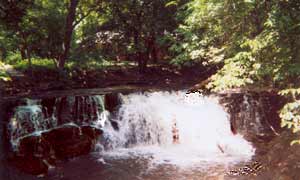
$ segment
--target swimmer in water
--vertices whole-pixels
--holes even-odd
[[[217,146],[220,151],[220,152],[224,154],[225,152],[221,145],[218,143]]]
[[[178,130],[176,122],[175,121],[172,128],[173,142],[174,144],[178,144],[179,142],[179,130]]]

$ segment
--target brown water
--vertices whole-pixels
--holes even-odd
[[[71,180],[139,180],[188,180],[209,179],[214,180],[224,179],[225,172],[233,166],[226,167],[223,165],[218,165],[208,168],[194,167],[196,168],[183,168],[173,165],[164,165],[152,166],[150,162],[146,158],[112,159],[104,159],[105,163],[98,161],[96,155],[90,155],[75,159],[69,162],[58,165],[50,174],[47,179],[52,180],[58,179]]]

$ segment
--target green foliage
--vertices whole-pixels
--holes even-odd
[[[31,61],[32,64],[31,65],[32,67],[31,68],[36,69],[36,68],[41,69],[56,69],[56,66],[53,59],[46,59],[36,58],[32,58]],[[28,69],[29,69],[29,66],[27,61],[25,60],[20,60],[20,59],[16,61],[11,61],[10,65],[12,65],[15,69],[19,70],[24,71]]]
[[[5,72],[0,72],[0,81],[11,81],[11,79],[9,75]]]
[[[180,18],[184,18],[184,24],[180,25],[172,39],[174,42],[170,50],[174,53],[175,57],[172,63],[179,65],[184,65],[189,64],[194,61],[195,62],[204,62],[205,65],[209,60],[212,64],[215,62],[210,59],[216,57],[214,53],[212,56],[211,49],[223,50],[223,48],[219,46],[209,46],[220,36],[221,32],[220,24],[216,17],[220,15],[219,12],[222,7],[222,2],[216,2],[215,4],[205,0],[197,1],[194,0],[184,5],[179,13]],[[217,58],[217,62],[221,59]]]
[[[284,89],[279,92],[280,95],[285,96],[290,96],[294,98],[295,98],[300,95],[300,89],[298,88],[287,88],[289,89]]]
[[[280,116],[282,120],[281,123],[281,127],[286,127],[292,130],[293,133],[296,133],[300,131],[300,102],[298,101],[293,101],[295,102],[288,103],[282,108],[280,112]],[[300,140],[293,140],[291,143],[291,145],[298,144],[300,144]]]
[[[57,0],[43,0],[9,1],[3,0],[5,1],[0,3],[0,51],[10,52],[15,53],[19,51],[22,59],[30,59],[31,57],[38,57],[41,59],[50,58],[59,61],[60,58],[66,47],[64,44],[66,28],[66,17],[68,13],[68,7],[70,0],[65,1]],[[71,39],[71,43],[73,46],[71,49],[71,54],[73,49],[77,52],[76,48],[80,48],[78,45],[84,36],[96,35],[87,30],[90,33],[82,33],[82,29],[89,29],[87,28],[82,28],[82,24],[88,24],[98,19],[100,15],[99,9],[102,5],[101,1],[95,0],[90,1],[80,1],[77,9],[75,20],[72,24],[71,30],[76,29],[75,36]]]
[[[125,66],[129,66],[133,63],[132,62],[126,61],[118,62],[118,63],[114,61],[104,60],[99,61],[99,59],[90,59],[87,61],[73,60],[69,61],[66,65],[66,69],[68,70],[77,69],[88,69],[92,70],[103,69],[118,66],[127,67]],[[56,70],[55,60],[53,59],[42,59],[37,57],[33,57],[31,60],[33,70],[37,69],[44,70]],[[28,70],[29,66],[26,60],[24,60],[20,59],[20,54],[16,53],[11,55],[8,58],[5,63],[10,65],[17,70],[24,71]],[[3,62],[3,66],[1,66],[1,61],[0,63],[0,71],[2,76],[4,77],[8,77],[4,70],[2,71],[1,67],[5,67]]]
[[[285,127],[291,129],[293,133],[298,133],[300,130],[300,100],[299,102],[300,94],[300,88],[286,88],[288,89],[284,89],[279,92],[280,95],[285,96],[291,99],[291,102],[288,103],[284,105],[280,112],[281,122],[281,127]],[[291,145],[298,144],[300,144],[300,139],[296,139],[291,142]]]
[[[7,74],[6,69],[6,64],[5,64],[0,61],[0,82],[3,81],[11,81],[11,76],[10,78],[9,74]]]
[[[62,45],[64,21],[65,15],[65,2],[58,0],[49,1],[45,0],[28,0],[24,1],[12,1],[4,2],[4,4],[0,4],[3,10],[0,14],[0,33],[2,29],[8,36],[5,37],[2,42],[0,37],[0,45],[10,41],[9,46],[4,46],[4,51],[14,53],[17,51],[20,52],[22,59],[28,59],[32,56],[38,56],[42,58],[56,58],[61,50]]]
[[[300,103],[296,101],[296,102],[286,104],[281,111],[280,116],[282,119],[282,121],[281,126],[283,127],[292,128],[294,133],[300,131],[300,117],[299,113],[300,107]]]
[[[105,59],[114,59],[119,55],[123,55],[139,53],[150,53],[154,48],[159,49],[153,45],[162,39],[164,35],[173,31],[177,27],[178,22],[175,16],[177,9],[186,0],[178,0],[174,1],[166,0],[130,0],[114,1],[108,0],[102,1],[98,0],[80,1],[76,5],[75,12],[75,16],[70,23],[68,23],[70,6],[74,0],[68,0],[64,1],[58,0],[27,0],[23,1],[11,0],[5,0],[0,2],[0,55],[2,59],[8,58],[8,61],[19,59],[27,60],[29,64],[32,57],[37,57],[41,59],[55,59],[58,65],[64,57],[67,52],[67,58],[82,62],[87,61],[94,61],[96,58],[99,63]],[[99,37],[98,35],[106,32],[119,35],[115,36]],[[15,58],[10,54],[17,53]],[[165,47],[166,43],[161,46]]]
[[[171,1],[165,4],[166,7],[171,6],[177,6],[178,5],[178,1],[174,1],[176,0],[172,1]]]
[[[176,56],[173,62],[177,64],[186,64],[187,62],[196,61],[206,64],[212,64],[222,61],[223,66],[217,74],[212,77],[212,82],[207,86],[215,91],[225,90],[236,87],[241,87],[254,85],[274,87],[284,87],[287,82],[294,81],[300,74],[299,50],[300,44],[294,39],[299,39],[300,35],[300,30],[299,26],[300,18],[300,3],[296,1],[233,1],[227,0],[223,1],[211,0],[195,0],[186,4],[181,13],[185,20],[183,24],[179,26],[176,36],[173,39],[174,43],[171,49]],[[214,61],[212,56],[207,55],[210,49],[217,49],[222,50],[222,58],[216,58],[220,61]]]
[[[241,52],[236,54],[233,58],[229,58],[225,60],[225,64],[221,70],[216,74],[212,76],[212,82],[206,87],[214,89],[216,91],[220,91],[225,90],[236,87],[242,87],[247,85],[253,83],[253,79],[251,77],[251,73],[250,69],[252,69],[253,63],[251,62],[253,58],[250,53],[246,52]],[[258,66],[257,69],[259,68]]]
[[[22,60],[22,58],[20,52],[17,52],[9,51],[5,59],[4,59],[6,63],[11,65],[16,64],[20,61]]]

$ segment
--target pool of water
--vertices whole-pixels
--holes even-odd
[[[232,165],[226,165],[218,164],[206,166],[204,163],[198,166],[190,167],[182,167],[172,164],[167,164],[153,165],[150,158],[142,157],[118,158],[104,157],[99,159],[96,155],[89,155],[91,156],[86,156],[75,159],[69,162],[58,165],[50,174],[47,179],[81,180],[98,180],[102,179],[109,180],[183,180],[216,179],[222,179],[226,178],[225,174],[229,169],[235,167]]]

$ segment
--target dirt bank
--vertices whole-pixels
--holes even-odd
[[[6,82],[2,81],[1,92],[3,97],[6,96],[12,96],[22,94],[27,95],[27,94],[43,92],[47,91],[75,89],[96,88],[111,87],[115,86],[130,85],[158,87],[164,89],[172,88],[173,89],[180,89],[194,85],[206,79],[215,72],[215,68],[204,68],[200,66],[182,68],[180,69],[167,65],[156,65],[148,67],[147,73],[142,74],[138,73],[138,69],[135,67],[115,67],[97,70],[93,69],[75,69],[69,70],[62,74],[53,69],[34,69],[32,73],[24,71],[24,76],[11,76],[12,80]]]

